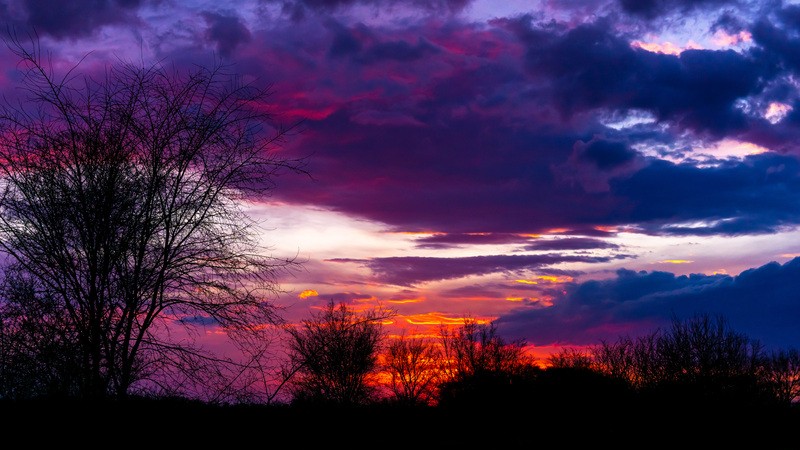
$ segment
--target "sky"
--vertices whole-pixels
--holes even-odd
[[[253,199],[247,211],[263,221],[263,241],[278,256],[298,256],[304,267],[280,277],[287,320],[298,321],[332,300],[358,308],[389,307],[397,312],[389,330],[426,334],[442,324],[459,324],[467,317],[494,322],[504,338],[525,340],[537,354],[649,332],[695,314],[723,315],[732,327],[772,349],[800,347],[800,103],[800,6],[787,1],[707,0],[263,0],[259,1],[87,0],[54,3],[43,0],[0,0],[0,21],[18,30],[34,29],[57,67],[96,70],[117,61],[166,62],[183,68],[223,61],[249,81],[271,87],[268,107],[277,123],[297,127],[275,151],[288,157],[306,157],[310,176],[282,175],[269,197]],[[4,48],[0,52],[0,91],[11,96],[19,78],[15,59]]]

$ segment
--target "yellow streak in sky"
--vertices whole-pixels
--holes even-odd
[[[564,276],[542,275],[537,277],[537,279],[551,283],[562,283],[571,282],[575,279],[573,277],[565,275]]]
[[[426,299],[423,296],[419,298],[397,299],[389,299],[385,301],[388,303],[399,304],[418,303],[422,302]]]
[[[464,323],[465,318],[460,316],[454,317],[443,313],[435,312],[432,312],[402,316],[409,324],[416,325],[460,325]],[[495,319],[493,318],[475,318],[476,323],[481,324],[486,324]]]
[[[506,297],[507,302],[508,301],[515,302],[521,302],[526,298],[524,297]]]
[[[694,262],[693,260],[673,259],[670,259],[666,260],[662,260],[658,262],[660,263],[675,264],[688,264]]]

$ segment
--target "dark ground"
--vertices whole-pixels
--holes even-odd
[[[426,448],[499,449],[528,448],[674,448],[679,449],[712,448],[800,449],[800,409],[745,410],[738,408],[692,408],[679,410],[640,405],[577,407],[557,407],[501,408],[494,406],[447,408],[407,408],[385,405],[356,408],[304,408],[285,406],[247,405],[221,406],[178,399],[140,400],[96,403],[69,401],[0,402],[0,425],[7,442],[17,442],[11,448],[100,448],[131,448],[171,446],[209,448],[215,447],[234,448],[244,446],[259,448],[397,448],[420,449]]]

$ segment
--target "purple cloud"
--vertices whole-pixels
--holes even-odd
[[[251,40],[251,34],[249,30],[237,15],[223,15],[212,12],[203,12],[202,16],[205,20],[208,26],[206,33],[208,39],[215,44],[218,51],[223,57],[229,57],[236,48],[238,46]]]
[[[574,237],[576,238],[566,238],[547,240],[537,240],[525,246],[525,250],[533,251],[542,250],[579,250],[602,249],[619,249],[618,245],[599,239]]]
[[[12,2],[4,1],[0,2],[0,10],[6,13],[3,20],[9,20],[24,24],[40,33],[49,35],[57,39],[76,39],[90,36],[100,28],[107,25],[124,24],[132,24],[138,22],[137,11],[142,4],[142,0],[79,0],[54,2],[46,0],[24,0],[14,4],[17,8],[10,8],[6,5]],[[15,17],[10,15],[11,11],[18,11],[22,13]]]
[[[613,340],[624,335],[636,336],[669,324],[672,317],[686,318],[699,313],[725,316],[733,327],[772,348],[796,347],[800,341],[800,303],[796,299],[796,293],[800,287],[800,257],[781,265],[775,262],[741,272],[738,276],[697,274],[677,275],[667,272],[654,272],[619,270],[614,278],[603,280],[594,280],[568,285],[564,293],[551,308],[531,307],[521,308],[498,319],[498,328],[510,336],[524,338],[536,345],[564,344],[569,345],[592,345],[604,340]]]
[[[652,19],[662,15],[676,12],[684,14],[695,9],[706,9],[717,8],[729,5],[736,5],[741,0],[619,0],[619,4],[625,12],[635,16],[647,19]]]
[[[619,259],[629,257],[625,255],[605,256],[565,255],[546,254],[542,255],[501,255],[443,258],[439,257],[390,257],[366,259],[367,260],[339,258],[332,259],[328,261],[359,263],[370,269],[379,282],[404,286],[411,286],[422,283],[460,278],[472,275],[484,275],[494,273],[513,273],[525,270],[537,269],[545,266],[567,262],[581,262],[592,263],[607,262],[613,259]]]
[[[514,244],[529,242],[532,238],[524,235],[509,233],[439,233],[423,238],[419,238],[415,240],[417,248],[447,248],[456,247],[460,245],[491,245]]]

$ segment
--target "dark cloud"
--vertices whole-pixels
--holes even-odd
[[[225,57],[229,57],[238,45],[245,43],[251,40],[251,34],[249,30],[237,15],[223,15],[212,12],[203,12],[202,14],[208,26],[206,33],[208,39],[215,44],[217,49],[221,56]]]
[[[285,5],[291,5],[295,8],[299,7],[303,7],[315,10],[329,11],[356,5],[369,5],[377,7],[383,6],[400,5],[437,11],[443,10],[456,12],[464,9],[473,0],[296,0],[292,1],[280,0]]]
[[[716,8],[728,5],[740,3],[740,0],[619,0],[622,9],[629,14],[647,19],[652,19],[670,13],[685,13],[695,9],[703,9]]]
[[[40,33],[49,35],[58,39],[87,37],[92,35],[98,29],[106,25],[123,24],[133,24],[138,22],[137,11],[143,1],[137,0],[78,0],[70,1],[25,0],[20,3],[27,18],[26,24]]]
[[[575,147],[578,151],[578,159],[591,163],[599,169],[604,170],[612,169],[633,161],[637,153],[629,148],[625,143],[619,142],[613,142],[605,140],[593,140],[587,144],[581,143]]]
[[[357,25],[352,28],[347,28],[336,22],[330,22],[328,26],[333,34],[328,54],[333,58],[348,57],[359,63],[371,64],[383,61],[390,61],[409,62],[418,60],[430,54],[437,54],[440,50],[423,38],[417,38],[415,44],[404,40],[396,40],[380,41],[378,37],[362,24]]]
[[[186,316],[179,319],[182,323],[199,326],[207,327],[220,325],[218,321],[211,317],[202,315],[196,315],[192,316]]]
[[[459,278],[474,275],[483,275],[504,272],[511,273],[539,268],[550,265],[567,262],[579,262],[592,263],[607,262],[613,259],[626,258],[625,254],[612,257],[600,256],[543,254],[545,255],[500,255],[444,258],[438,257],[390,257],[361,260],[340,258],[329,260],[333,262],[348,262],[361,264],[369,268],[380,282],[404,286],[411,286],[421,283]]]
[[[659,121],[677,123],[684,128],[720,134],[745,128],[747,121],[744,113],[736,107],[736,100],[759,92],[765,80],[775,76],[774,67],[732,50],[685,50],[679,56],[656,53],[631,47],[629,40],[617,34],[609,21],[599,20],[561,32],[532,25],[528,29],[518,23],[511,25],[529,45],[526,58],[529,68],[535,76],[546,76],[552,90],[552,101],[562,113],[568,116],[583,111],[599,108],[622,109],[642,109],[652,112]],[[528,24],[529,19],[518,19]]]
[[[747,157],[743,161],[736,160],[726,161],[715,167],[702,168],[689,164],[676,164],[661,160],[653,161],[646,167],[625,179],[611,181],[612,191],[626,201],[625,222],[641,224],[648,232],[671,234],[730,234],[762,233],[777,231],[783,227],[792,226],[800,221],[800,165],[795,157],[766,153]],[[696,222],[690,227],[685,225],[690,222]]]
[[[461,244],[468,245],[491,245],[514,244],[524,243],[530,241],[532,237],[523,235],[510,233],[439,233],[431,236],[415,239],[417,248],[445,248],[457,246]]]
[[[318,303],[327,303],[331,301],[335,303],[350,303],[362,300],[368,300],[373,298],[371,295],[354,292],[339,292],[327,293],[321,292],[318,296],[314,296],[312,301]],[[309,302],[309,299],[305,300]]]
[[[462,286],[457,288],[440,291],[438,294],[442,297],[446,298],[467,299],[473,298],[490,299],[503,299],[507,294],[507,292],[490,287],[478,285],[469,285],[467,286]]]
[[[782,265],[774,262],[742,272],[739,276],[694,274],[688,275],[676,275],[672,273],[619,270],[614,278],[573,284],[567,287],[564,295],[548,308],[523,308],[498,319],[498,328],[515,337],[525,337],[529,342],[539,345],[558,343],[581,345],[598,344],[601,339],[613,340],[623,335],[639,335],[669,324],[672,317],[686,318],[699,313],[725,316],[734,328],[773,348],[796,347],[800,341],[800,329],[796,326],[800,318],[800,305],[796,293],[800,287],[800,259],[794,259]]]
[[[542,240],[538,240],[525,246],[525,250],[533,251],[542,250],[573,250],[596,249],[618,249],[618,245],[600,239],[584,238],[573,237],[575,238],[566,238]]]

